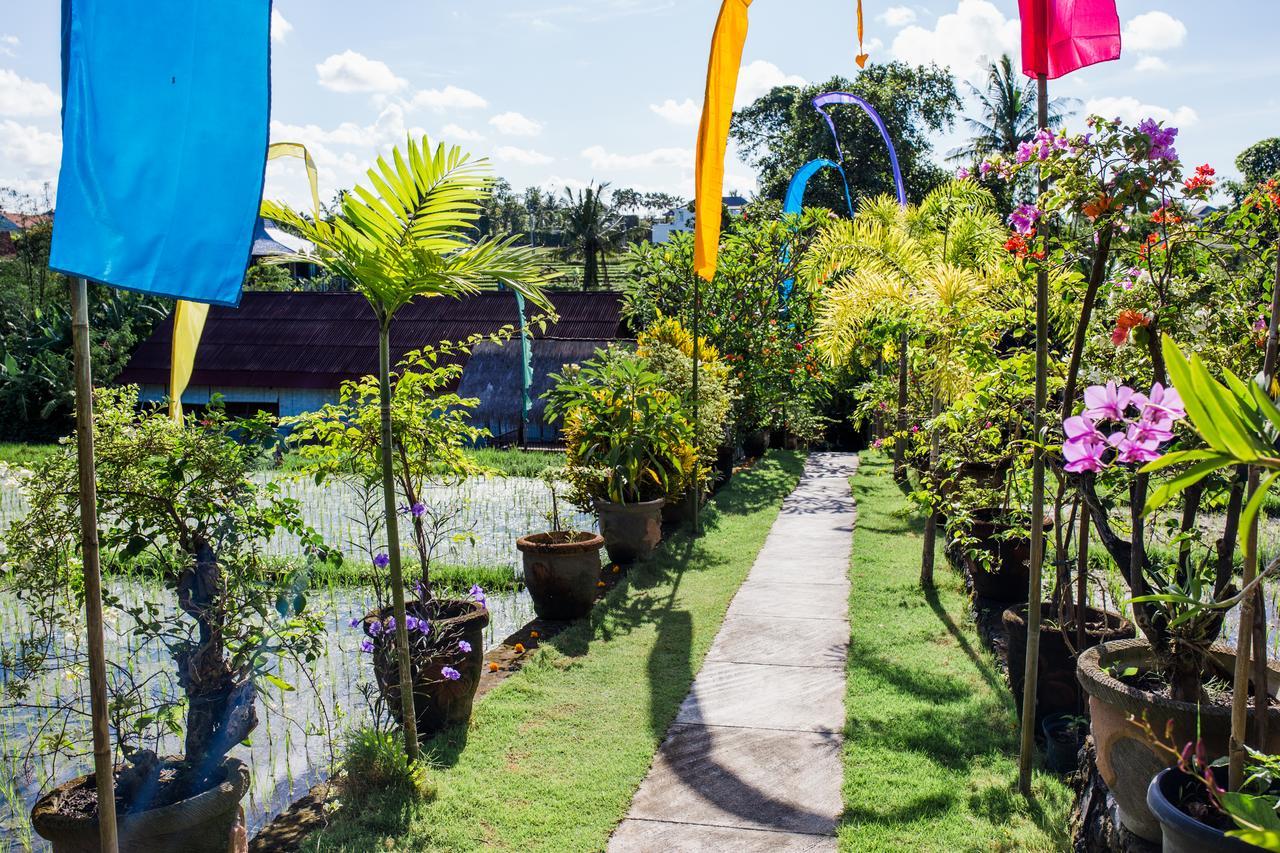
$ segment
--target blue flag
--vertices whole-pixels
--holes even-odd
[[[57,271],[124,288],[193,301],[237,305],[261,202],[269,133],[271,0],[63,0],[63,149],[50,266]]]

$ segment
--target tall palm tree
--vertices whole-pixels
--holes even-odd
[[[610,184],[602,183],[597,187],[591,185],[576,194],[569,188],[565,188],[565,204],[562,210],[562,219],[565,231],[562,252],[567,259],[581,258],[584,264],[583,289],[588,290],[596,288],[602,275],[608,285],[608,252],[620,247],[625,235],[624,223],[616,211],[604,201],[604,192]]]
[[[477,292],[487,285],[503,283],[549,311],[550,305],[540,286],[545,282],[536,250],[516,244],[518,236],[474,238],[474,230],[493,182],[485,160],[473,160],[458,147],[437,146],[433,154],[425,135],[420,144],[409,138],[403,153],[397,146],[389,163],[381,156],[366,174],[372,189],[359,186],[342,196],[340,210],[333,218],[317,220],[299,213],[282,203],[264,202],[262,214],[314,244],[313,254],[276,257],[274,262],[311,262],[350,281],[369,300],[379,324],[379,369],[381,424],[381,459],[386,533],[396,629],[404,735],[408,756],[417,759],[418,748],[393,471],[389,339],[390,325],[398,309],[417,297],[459,297]]]
[[[1006,53],[997,61],[989,64],[985,89],[969,84],[970,91],[978,105],[978,116],[965,116],[965,122],[973,133],[968,143],[950,152],[947,159],[957,164],[974,165],[995,154],[1013,156],[1021,143],[1030,141],[1038,131],[1038,107],[1035,83],[1014,71],[1011,56]],[[1074,113],[1075,98],[1060,98],[1049,101],[1049,126],[1058,126]],[[1011,206],[1011,198],[997,198],[1000,209]]]

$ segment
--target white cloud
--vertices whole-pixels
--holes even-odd
[[[0,69],[0,116],[36,116],[57,114],[60,106],[60,99],[46,84],[23,78],[12,70]]]
[[[12,35],[6,34],[0,36],[0,55],[15,56],[16,54],[15,48],[19,47],[21,43],[19,37]]]
[[[469,142],[480,141],[485,138],[482,134],[463,128],[456,124],[450,123],[441,130],[440,136],[445,140],[449,142],[456,142],[465,141]]]
[[[589,163],[592,169],[601,172],[648,169],[664,166],[681,166],[692,167],[694,152],[689,149],[669,147],[656,149],[638,154],[627,155],[608,152],[603,146],[596,145],[583,150],[581,154]]]
[[[1164,72],[1169,70],[1169,66],[1163,59],[1153,56],[1142,56],[1135,65],[1135,70],[1139,72]]]
[[[1004,53],[1017,53],[1021,28],[1017,19],[1008,19],[990,0],[959,0],[956,11],[939,16],[932,30],[916,25],[908,26],[897,34],[890,48],[894,58],[913,64],[925,64],[932,62],[951,69],[961,79],[973,81],[981,79],[985,74],[987,65]]]
[[[62,144],[59,132],[41,131],[38,127],[24,125],[12,120],[0,121],[0,157],[22,170],[27,177],[43,178],[59,162]]]
[[[333,91],[344,93],[388,93],[396,91],[407,85],[407,81],[395,75],[386,64],[348,49],[342,53],[332,55],[316,66],[320,85]]]
[[[916,12],[909,7],[903,6],[893,6],[888,8],[877,17],[879,21],[890,27],[898,28],[915,22],[917,18]]]
[[[757,60],[741,67],[735,100],[735,109],[739,109],[750,104],[776,87],[789,85],[802,86],[807,82],[803,77],[796,75],[787,75],[775,64],[762,60]]]
[[[489,102],[475,92],[452,85],[448,85],[442,89],[427,89],[416,92],[411,100],[411,105],[415,107],[423,107],[438,111],[443,111],[449,109],[475,109],[487,107]]]
[[[1162,11],[1153,11],[1136,16],[1127,23],[1123,31],[1123,46],[1127,49],[1148,52],[1157,52],[1178,47],[1182,45],[1187,35],[1187,28],[1183,22]]]
[[[536,136],[540,134],[543,128],[542,124],[525,116],[518,112],[506,112],[493,116],[488,123],[501,134],[515,136]]]
[[[699,104],[689,97],[679,103],[673,99],[667,99],[661,104],[650,104],[650,109],[664,119],[678,125],[695,127],[699,125],[701,111]]]
[[[278,9],[273,8],[271,13],[270,32],[271,42],[281,43],[285,41],[288,35],[293,29],[293,25],[280,13]]]
[[[553,162],[554,158],[532,149],[525,149],[513,146],[500,146],[495,151],[495,157],[500,160],[525,165],[543,165]]]
[[[1085,115],[1100,115],[1106,118],[1118,117],[1127,123],[1135,124],[1149,117],[1177,127],[1183,127],[1195,124],[1199,118],[1195,110],[1189,106],[1182,106],[1172,109],[1155,105],[1141,103],[1137,98],[1126,96],[1124,97],[1107,97],[1089,100],[1085,105]]]

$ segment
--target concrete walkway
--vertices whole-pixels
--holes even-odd
[[[787,498],[748,577],[736,595],[710,651],[628,812],[607,847],[611,853],[693,851],[835,851],[835,830],[841,810],[841,760],[848,625],[848,569],[856,511],[847,480],[858,464],[853,454],[811,454],[799,487]]]

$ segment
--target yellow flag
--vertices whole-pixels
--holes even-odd
[[[179,300],[176,305],[173,324],[170,389],[170,417],[181,423],[182,417],[181,397],[188,385],[193,371],[195,357],[209,308],[208,304]]]
[[[716,26],[711,47],[704,104],[698,138],[695,168],[696,203],[695,208],[695,269],[702,278],[709,281],[715,276],[722,216],[722,195],[726,149],[742,55],[748,28],[748,10],[751,0],[724,0]]]

